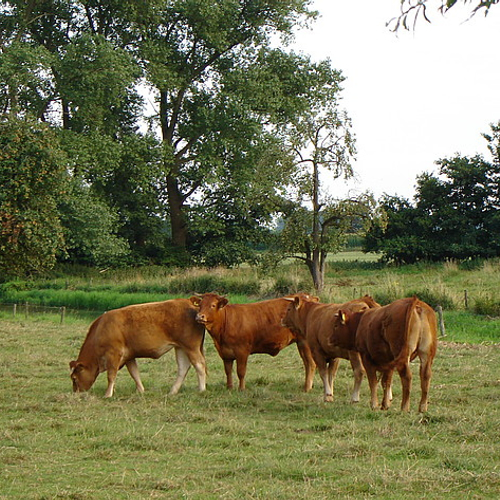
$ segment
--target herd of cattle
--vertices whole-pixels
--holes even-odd
[[[107,371],[108,384],[105,397],[112,397],[118,370],[125,365],[136,384],[138,391],[143,392],[144,388],[140,378],[136,358],[158,358],[174,347],[177,361],[177,377],[171,389],[171,395],[178,392],[191,365],[195,368],[198,378],[198,387],[201,392],[206,389],[206,363],[203,349],[205,330],[209,332],[223,361],[228,389],[233,387],[233,364],[235,359],[240,391],[244,389],[248,357],[255,353],[266,353],[274,356],[290,344],[295,342],[305,367],[304,391],[309,391],[312,387],[316,366],[323,382],[325,401],[333,401],[333,382],[341,359],[349,359],[353,370],[354,386],[351,400],[357,403],[363,374],[366,373],[370,388],[372,410],[379,407],[377,395],[378,376],[380,372],[383,391],[382,409],[388,409],[392,399],[392,379],[394,370],[398,371],[402,384],[402,411],[409,411],[412,374],[409,363],[418,356],[420,360],[421,398],[418,411],[427,411],[432,365],[437,350],[437,322],[433,308],[415,297],[400,299],[386,306],[380,306],[369,295],[343,304],[321,304],[316,297],[300,293],[281,298],[246,304],[229,304],[227,298],[213,293],[188,298],[128,306],[107,312],[93,322],[82,346],[77,360],[70,362],[73,391],[88,391],[100,373]]]

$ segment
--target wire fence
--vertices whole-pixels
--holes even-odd
[[[103,311],[83,310],[68,308],[64,306],[58,307],[40,305],[36,304],[31,304],[27,302],[21,304],[10,304],[0,303],[0,314],[3,318],[26,319],[37,317],[43,317],[63,324],[68,317],[92,321],[105,312]]]

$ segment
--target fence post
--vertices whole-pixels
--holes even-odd
[[[14,318],[16,317],[17,309],[17,304],[14,304],[13,307],[13,314]]]
[[[60,323],[63,324],[64,322],[66,309],[63,305],[62,307],[60,307],[61,318]]]
[[[465,309],[468,309],[468,294],[467,290],[464,290],[464,299]]]
[[[29,305],[27,301],[25,303],[25,319],[28,319],[28,307]]]
[[[438,322],[440,333],[440,337],[446,337],[445,327],[443,315],[443,310],[442,308],[439,304],[436,308],[436,313],[437,311],[439,321]]]

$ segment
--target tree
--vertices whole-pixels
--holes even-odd
[[[436,261],[450,259],[486,258],[500,255],[499,223],[500,219],[500,170],[498,132],[498,125],[492,125],[492,135],[486,135],[493,158],[493,162],[488,162],[480,155],[470,158],[459,156],[437,161],[439,168],[438,175],[424,174],[418,177],[414,204],[402,199],[386,197],[381,203],[387,214],[387,226],[374,225],[368,235],[365,249],[369,251],[382,251],[386,259],[408,263],[423,260]]]
[[[117,232],[128,239],[135,252],[136,261],[142,261],[146,242],[140,232],[149,233],[149,241],[160,239],[151,222],[166,215],[159,209],[158,190],[150,187],[158,185],[156,172],[151,167],[151,158],[160,149],[158,143],[138,132],[141,115],[141,101],[135,85],[143,73],[128,44],[130,40],[124,15],[134,6],[128,2],[92,0],[87,2],[50,0],[42,2],[23,2],[11,0],[0,10],[0,22],[3,36],[0,57],[0,79],[5,85],[0,87],[0,102],[4,114],[31,116],[50,125],[59,136],[61,146],[67,152],[67,172],[76,185],[89,187],[88,193],[73,187],[68,193],[80,194],[90,205],[66,197],[59,203],[68,243],[69,259],[82,258],[86,262],[95,262],[98,246],[99,262],[116,259],[114,245],[103,245],[104,240],[115,241]],[[92,210],[102,210],[103,218],[88,217]],[[99,240],[91,243],[84,238],[90,231]],[[106,258],[102,253],[106,247],[111,252]],[[153,190],[157,200],[151,201]],[[96,225],[92,231],[88,223]],[[156,226],[166,225],[161,221]]]
[[[29,120],[12,117],[0,122],[0,271],[7,276],[21,276],[51,268],[56,263],[56,254],[64,249],[63,240],[63,233],[57,208],[57,201],[66,188],[66,159],[59,146],[56,135],[45,125]]]
[[[298,169],[293,178],[293,201],[284,205],[282,212],[284,226],[279,233],[272,251],[279,258],[292,257],[303,261],[309,269],[315,289],[319,292],[323,290],[326,260],[329,253],[338,251],[344,241],[346,233],[355,218],[366,216],[369,211],[368,197],[343,200],[329,195],[330,183],[341,178],[348,179],[353,175],[351,163],[355,153],[354,139],[351,129],[351,123],[346,113],[340,110],[338,105],[342,75],[330,67],[328,60],[315,65],[311,66],[309,73],[311,80],[309,88],[309,108],[304,108],[297,117],[281,129],[282,140],[288,143]],[[322,183],[321,174],[327,179]]]
[[[135,25],[140,34],[139,54],[145,68],[147,81],[156,92],[158,104],[158,117],[165,154],[163,183],[167,196],[173,244],[181,250],[187,249],[189,239],[190,205],[196,197],[223,193],[217,189],[221,171],[252,170],[252,166],[246,161],[254,145],[261,148],[267,127],[294,111],[294,101],[301,100],[303,89],[297,66],[292,64],[301,58],[272,49],[272,34],[290,35],[294,26],[303,18],[307,19],[313,15],[307,11],[308,0],[276,0],[240,1],[179,0],[167,2],[150,2],[148,7],[141,12]],[[234,182],[244,175],[229,177]]]
[[[430,2],[427,0],[401,0],[401,8],[400,15],[391,20],[388,24],[392,26],[392,30],[397,31],[401,26],[405,29],[414,29],[419,18],[422,18],[428,22],[431,22],[428,13],[428,6]],[[441,0],[438,10],[443,14],[445,13],[460,3],[467,4],[472,2],[471,16],[483,11],[486,17],[493,5],[497,5],[500,0],[477,0],[473,1],[467,0],[460,2],[457,0]]]
[[[65,240],[65,251],[61,259],[68,262],[94,266],[110,266],[120,264],[126,261],[130,253],[129,247],[126,241],[116,235],[118,226],[117,222],[118,216],[110,210],[106,204],[94,195],[89,187],[76,178],[68,182],[68,190],[58,203],[58,207]]]
[[[131,241],[142,245],[140,235],[131,233],[130,206],[134,205],[134,221],[149,221],[159,229],[162,217],[168,217],[168,225],[161,233],[170,239],[176,254],[195,252],[200,257],[210,248],[197,242],[200,228],[220,225],[204,207],[223,206],[229,192],[253,195],[253,206],[238,231],[242,240],[259,233],[258,225],[269,219],[257,202],[256,192],[267,208],[278,190],[287,161],[282,158],[267,166],[276,174],[251,191],[243,184],[262,168],[271,156],[265,150],[265,145],[272,143],[273,128],[307,105],[307,59],[274,48],[276,35],[287,38],[298,24],[313,18],[315,14],[308,10],[309,0],[188,0],[147,0],[138,9],[136,2],[111,0],[25,2],[9,0],[0,12],[0,24],[5,35],[1,42],[6,49],[18,43],[27,49],[42,48],[49,55],[45,71],[39,72],[50,84],[44,92],[35,84],[40,105],[26,104],[24,112],[39,108],[38,118],[62,129],[63,144],[71,161],[71,174],[92,185],[94,191],[119,213]],[[161,146],[157,149],[159,169],[130,168],[150,178],[141,178],[140,185],[156,186],[156,204],[150,198],[142,214],[138,210],[143,197],[127,187],[117,196],[115,182],[123,180],[130,136],[142,136],[137,128],[141,120],[138,84],[156,96],[158,113],[149,120],[150,131],[160,131]],[[217,228],[219,246],[234,233],[231,217],[227,217],[222,232]],[[239,195],[232,207],[246,210],[243,195]]]

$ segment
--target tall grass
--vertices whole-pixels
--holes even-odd
[[[0,303],[22,303],[26,301],[44,305],[106,310],[134,303],[154,301],[212,291],[228,295],[232,301],[252,301],[281,296],[299,291],[314,293],[311,278],[305,266],[293,262],[272,270],[263,271],[255,268],[245,267],[228,270],[220,268],[210,269],[171,270],[158,267],[120,270],[110,270],[105,273],[89,272],[73,273],[35,281],[16,281],[0,285]],[[416,295],[433,306],[440,305],[446,310],[464,310],[468,308],[478,313],[493,316],[499,316],[500,293],[498,287],[500,275],[500,263],[499,259],[470,263],[466,266],[453,262],[442,264],[418,264],[406,266],[388,266],[373,260],[359,261],[359,252],[348,252],[328,262],[325,279],[325,287],[320,298],[325,302],[343,302],[366,293],[371,294],[379,303],[386,304],[400,297]]]

